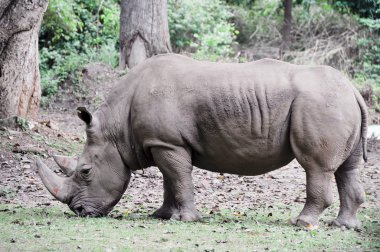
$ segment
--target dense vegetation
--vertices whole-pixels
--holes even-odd
[[[79,75],[80,68],[87,63],[93,61],[100,61],[108,63],[113,66],[117,66],[118,56],[117,44],[119,33],[119,6],[116,0],[68,0],[64,1],[60,0],[50,0],[47,12],[45,13],[41,29],[40,38],[40,64],[42,84],[42,95],[46,98],[56,94],[59,84],[70,78],[75,82]]]
[[[214,60],[216,60],[222,57],[227,57],[233,53],[232,47],[235,43],[236,36],[239,32],[230,20],[233,15],[229,8],[225,7],[220,0],[169,0],[169,10],[168,14],[169,22],[169,27],[172,46],[176,52],[187,51],[193,53],[196,58]]]
[[[281,29],[283,22],[283,5],[282,0],[168,0],[169,26],[172,46],[175,52],[187,52],[200,59],[231,61],[246,61],[266,57],[278,58],[295,63],[310,64],[327,64],[346,72],[358,85],[363,91],[368,101],[380,112],[380,0],[364,0],[360,1],[336,0],[293,0],[293,18],[292,41],[288,51],[280,54],[279,50],[281,43]],[[90,61],[102,61],[116,67],[118,62],[119,8],[118,0],[51,0],[42,25],[40,37],[40,57],[43,95],[46,99],[56,94],[60,84],[69,79],[74,83],[78,82],[80,68]]]

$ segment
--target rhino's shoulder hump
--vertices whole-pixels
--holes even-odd
[[[146,65],[162,68],[167,66],[170,65],[175,65],[179,63],[186,62],[194,62],[195,60],[186,56],[177,54],[169,53],[167,54],[162,54],[156,55],[152,57],[146,61]]]
[[[168,59],[173,60],[177,59],[178,60],[193,60],[192,58],[186,57],[188,56],[172,53],[168,53],[164,54],[159,54],[152,57],[150,59],[155,61],[163,59],[162,60]]]
[[[273,65],[277,64],[288,65],[293,65],[290,63],[279,60],[270,58],[262,58],[264,59],[260,59],[252,62],[254,62],[260,64],[268,64]]]

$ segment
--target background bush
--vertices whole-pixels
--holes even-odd
[[[236,35],[238,32],[229,20],[232,16],[232,13],[225,3],[219,0],[168,0],[168,11],[169,27],[171,39],[171,44],[176,52],[187,51],[193,53],[196,58],[214,60],[229,56],[233,51],[232,47],[235,41]]]
[[[287,51],[281,52],[281,30],[283,23],[283,0],[168,0],[168,16],[172,47],[175,52],[188,53],[199,59],[233,61],[248,61],[267,57],[276,58],[299,64],[325,64],[330,65],[348,74],[367,93],[368,101],[380,110],[380,0],[293,0],[293,11],[292,43]],[[58,86],[69,78],[75,85],[80,77],[79,71],[83,65],[91,61],[101,61],[116,66],[118,62],[119,12],[118,0],[51,0],[43,21],[40,38],[40,58],[43,96],[45,100],[57,93]]]
[[[43,20],[40,36],[40,62],[42,90],[42,94],[45,99],[55,95],[58,89],[58,85],[70,77],[75,83],[78,76],[77,71],[85,64],[91,61],[104,61],[116,67],[118,60],[118,54],[117,45],[119,29],[119,6],[116,0],[68,0],[64,1],[60,0],[50,0],[48,8]]]
[[[118,62],[118,56],[119,20],[120,12],[117,0],[51,0],[43,21],[40,37],[40,57],[43,101],[47,102],[57,93],[59,84],[70,78],[76,84],[79,77],[78,71],[85,64],[91,61],[101,61],[116,66]],[[194,53],[194,57],[203,59],[216,60],[229,56],[233,51],[233,47],[237,31],[229,20],[232,15],[230,9],[223,1],[217,0],[168,0],[168,16],[171,39],[173,47],[176,52],[185,52]]]

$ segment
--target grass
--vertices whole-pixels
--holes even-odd
[[[0,206],[0,225],[2,229],[0,236],[0,251],[130,251],[284,251],[376,251],[380,250],[380,234],[379,225],[380,217],[378,211],[365,209],[361,212],[360,217],[364,222],[361,231],[345,230],[330,228],[323,224],[316,230],[309,230],[289,225],[288,220],[290,215],[294,215],[301,209],[285,206],[270,208],[261,208],[243,213],[235,213],[228,211],[222,211],[215,214],[206,214],[202,222],[192,223],[186,223],[172,220],[168,221],[162,221],[149,218],[145,210],[138,210],[132,213],[114,210],[110,217],[100,218],[79,218],[68,212],[67,207],[26,208],[19,206],[5,204]]]

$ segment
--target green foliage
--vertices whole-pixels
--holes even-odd
[[[364,18],[372,18],[370,19],[380,18],[380,0],[292,0],[297,5],[303,5],[305,9],[307,9],[314,5],[324,6],[327,8],[334,8],[343,13],[351,13],[356,14]]]
[[[362,26],[363,34],[359,40],[358,38],[357,45],[361,56],[358,58],[357,62],[360,67],[360,69],[355,76],[356,82],[363,86],[362,91],[367,94],[367,101],[376,108],[374,109],[380,112],[380,0],[370,1],[367,0],[360,3],[353,1],[350,6],[357,8],[352,10],[359,15],[358,22]]]
[[[56,94],[58,90],[58,85],[71,76],[74,82],[78,77],[78,69],[82,66],[90,61],[103,61],[112,64],[114,67],[117,63],[118,54],[116,48],[119,30],[119,8],[116,0],[51,0],[43,20],[40,37],[40,65],[41,73],[42,93],[44,100]]]
[[[283,20],[283,16],[280,14],[279,10],[281,7],[281,0],[256,0],[253,5],[248,8],[244,6],[240,5],[233,5],[233,16],[232,20],[239,32],[237,36],[237,41],[244,44],[253,41],[261,41],[263,42],[272,41],[275,39],[274,35],[279,35],[277,28]]]
[[[216,60],[220,58],[225,57],[231,54],[236,35],[238,32],[232,24],[227,21],[233,15],[228,8],[219,0],[168,0],[168,10],[169,28],[173,49],[178,52],[187,50],[193,53],[196,58],[206,58],[210,60]]]
[[[74,12],[74,0],[61,1],[59,0],[50,0],[48,8],[44,15],[41,31],[40,43],[45,44],[53,44],[57,43],[61,39],[65,40],[69,40],[71,34],[76,33],[77,28],[81,26],[81,22]]]
[[[19,117],[17,115],[16,120],[16,122],[19,127],[24,131],[27,131],[29,128],[29,123],[25,118]]]
[[[363,18],[360,18],[359,21],[360,25],[361,23],[362,25],[367,27],[372,30],[379,31],[380,31],[380,19]]]
[[[380,17],[380,0],[334,0],[333,3],[334,7],[338,8],[341,11],[346,11],[348,10],[355,14],[357,14],[361,17],[366,18],[379,19]]]
[[[51,0],[43,20],[40,37],[40,47],[50,47],[66,49],[74,49],[80,52],[85,51],[88,46],[101,45],[103,40],[117,37],[119,29],[119,9],[115,0],[70,0],[66,1],[58,0]]]
[[[41,83],[42,89],[43,103],[49,99],[49,98],[57,93],[59,84],[66,80],[71,73],[74,77],[76,72],[76,71],[87,62],[88,57],[86,53],[78,54],[72,52],[66,55],[63,54],[62,50],[49,50],[46,48],[42,48],[40,51],[40,57]]]
[[[380,36],[372,34],[369,36],[360,38],[358,41],[358,47],[360,52],[360,56],[357,61],[357,65],[360,66],[360,70],[355,74],[355,81],[359,86],[361,92],[366,99],[367,103],[375,108],[375,111],[380,112]]]
[[[80,68],[85,64],[91,61],[102,61],[117,66],[118,56],[117,44],[120,24],[119,15],[120,10],[117,0],[51,0],[42,24],[40,38],[40,63],[43,101],[47,101],[58,92],[58,88],[60,84],[70,78],[72,83],[76,84],[80,75]],[[235,38],[238,31],[228,21],[232,14],[222,1],[218,0],[197,1],[187,0],[169,0],[169,10],[170,30],[173,47],[178,51],[187,51],[194,53],[194,57],[216,60],[229,55],[232,51],[232,47],[235,42]]]
[[[225,1],[227,4],[232,5],[246,7],[250,8],[254,4],[255,0],[225,0]]]
[[[283,59],[302,64],[328,64],[348,73],[361,83],[367,83],[378,91],[380,79],[380,0],[349,1],[345,0],[294,0],[293,17],[292,44]],[[168,17],[172,46],[175,52],[187,52],[199,59],[218,60],[232,55],[238,40],[242,48],[249,46],[250,52],[240,57],[248,59],[266,57],[278,58],[278,50],[281,40],[281,29],[283,22],[283,9],[282,0],[168,0]],[[57,93],[59,84],[69,79],[75,84],[80,77],[80,67],[91,61],[102,61],[116,66],[118,61],[119,11],[118,0],[50,0],[48,9],[44,16],[40,38],[40,55],[43,100]]]
[[[363,74],[364,74],[368,77],[366,78],[377,80],[380,82],[380,39],[378,36],[375,40],[371,37],[363,38],[365,37],[358,39],[358,46],[362,52],[362,56],[361,58]]]

